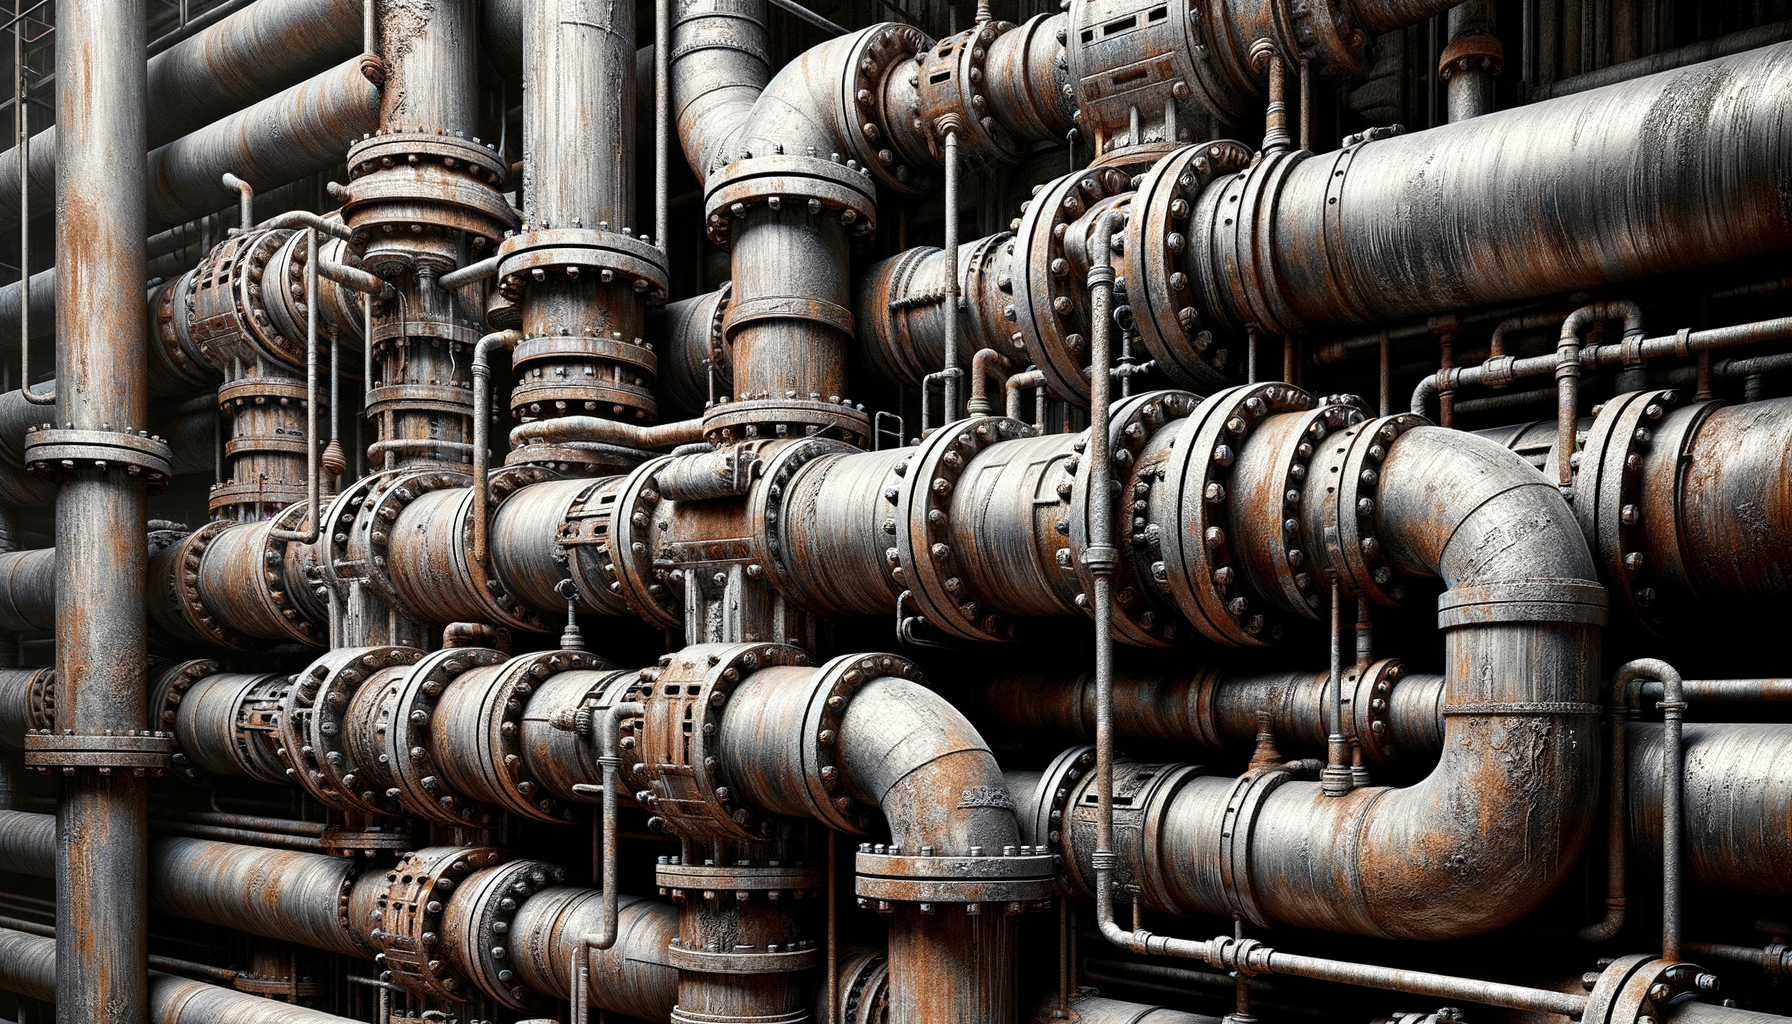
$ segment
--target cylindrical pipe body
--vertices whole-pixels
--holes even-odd
[[[1792,726],[1760,724],[1708,724],[1694,721],[1683,724],[1684,766],[1681,788],[1683,868],[1691,881],[1703,886],[1775,896],[1792,895],[1792,881],[1784,867],[1792,861]],[[1635,865],[1660,864],[1662,835],[1662,777],[1664,729],[1659,723],[1632,722],[1627,725],[1629,840]],[[1702,705],[1693,703],[1695,718]]]
[[[591,1004],[608,1011],[649,1020],[667,1020],[678,1001],[678,970],[671,965],[668,948],[678,934],[679,911],[673,904],[623,895],[619,899],[619,919],[616,943],[611,948],[590,951]],[[571,993],[569,969],[576,946],[586,934],[597,930],[601,914],[601,892],[569,887],[544,889],[522,905],[511,925],[511,960],[521,982],[529,988],[564,1000]]]
[[[1261,162],[1246,176],[1225,178],[1203,192],[1194,210],[1188,270],[1202,286],[1199,303],[1206,322],[1241,337],[1249,324],[1285,336],[1328,325],[1393,320],[1582,288],[1772,253],[1792,248],[1792,195],[1780,187],[1781,171],[1792,159],[1792,131],[1776,99],[1792,87],[1792,44],[1781,45],[1408,135],[1381,139],[1317,157]],[[1260,225],[1249,238],[1222,223],[1240,216]]]
[[[147,427],[147,361],[140,333],[148,315],[144,287],[147,186],[145,4],[142,0],[79,0],[58,5],[56,30],[57,178],[56,184],[57,398],[54,423],[100,434]],[[141,732],[146,726],[145,546],[146,483],[114,460],[102,469],[91,462],[62,470],[56,517],[57,732],[79,736]],[[56,982],[57,1020],[63,1024],[134,1024],[146,1016],[146,779],[124,769],[105,774],[85,766],[64,777],[58,806]]]
[[[255,847],[195,838],[163,838],[150,847],[152,907],[158,911],[217,926],[236,929],[321,950],[366,958],[370,953],[359,946],[343,921],[342,904],[360,869],[355,860],[321,854]]]

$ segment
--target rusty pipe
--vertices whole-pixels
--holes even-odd
[[[1011,375],[1004,384],[1006,394],[1005,413],[1010,419],[1022,419],[1022,404],[1021,392],[1030,388],[1043,388],[1045,384],[1045,376],[1042,371],[1034,369]],[[1035,425],[1036,429],[1043,430],[1043,417]]]
[[[972,416],[987,416],[995,413],[995,407],[989,396],[991,382],[1006,383],[1012,379],[1012,365],[1006,357],[994,349],[981,349],[973,358],[971,368],[971,394],[966,412]],[[1007,414],[1012,418],[1021,418],[1015,408],[1019,403],[1018,389],[1010,389]]]
[[[305,231],[306,381],[306,525],[301,531],[275,527],[268,532],[271,539],[309,545],[317,542],[324,513],[322,504],[319,439],[319,376],[320,372],[317,306],[319,263],[316,230],[308,227]]]
[[[574,950],[569,970],[572,988],[570,1013],[573,1024],[581,1024],[588,1019],[590,962],[593,950],[610,950],[615,944],[619,934],[618,850],[617,817],[620,758],[619,741],[623,718],[639,718],[645,709],[639,701],[624,701],[611,705],[603,714],[599,726],[603,752],[599,758],[602,771],[602,796],[601,819],[603,831],[602,908],[595,929],[582,933]]]
[[[1682,811],[1681,854],[1688,879],[1703,887],[1778,897],[1792,894],[1792,882],[1783,868],[1792,851],[1792,726],[1765,724],[1687,724],[1683,728]],[[1637,858],[1651,859],[1666,852],[1658,848],[1664,833],[1662,768],[1668,743],[1664,724],[1632,721],[1627,724],[1628,774],[1626,822],[1629,848]]]
[[[703,421],[698,419],[643,426],[637,424],[586,416],[564,416],[519,425],[510,432],[511,447],[584,443],[609,444],[645,451],[697,442],[704,439]]]
[[[491,407],[490,362],[491,354],[500,349],[512,352],[522,337],[521,331],[505,330],[485,335],[475,345],[472,367],[473,385],[472,558],[475,563],[483,565],[488,559],[489,509],[490,422],[494,416]]]
[[[1268,160],[1250,172],[1256,211],[1231,210],[1243,184],[1205,189],[1195,202],[1186,264],[1203,322],[1239,339],[1250,325],[1284,336],[1331,325],[1383,322],[1562,292],[1792,249],[1792,198],[1780,196],[1761,209],[1758,197],[1778,195],[1778,170],[1792,160],[1792,134],[1771,101],[1792,78],[1792,44],[1784,44],[1407,135],[1379,139],[1286,166]],[[1227,240],[1226,217],[1264,224],[1259,239]],[[1414,190],[1431,190],[1422,217],[1394,213]],[[1634,204],[1627,196],[1700,196],[1698,204]],[[1665,164],[1657,157],[1664,150],[1713,154],[1710,161]],[[1498,139],[1501,160],[1487,158],[1489,140]],[[1436,166],[1453,168],[1445,180],[1429,174]],[[1631,183],[1625,190],[1609,189],[1612,179]]]
[[[224,188],[237,194],[239,198],[239,231],[250,231],[255,225],[253,206],[255,192],[253,186],[227,170],[220,178]]]
[[[312,229],[343,241],[353,240],[353,232],[338,218],[334,219],[303,210],[295,210],[282,213],[269,218],[258,226],[265,230],[296,228]]]
[[[234,1024],[356,1024],[349,1018],[158,972],[148,972],[145,997],[146,1019],[152,1024],[216,1024],[224,1020]],[[0,929],[0,987],[36,999],[66,1005],[74,993],[56,985],[61,959],[57,951],[58,940],[34,936],[10,929]]]

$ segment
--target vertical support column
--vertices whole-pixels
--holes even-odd
[[[67,0],[58,5],[56,33],[57,162],[56,319],[57,424],[96,449],[145,426],[147,364],[140,326],[147,322],[145,253],[147,181],[145,0]],[[146,646],[144,605],[146,482],[138,466],[108,459],[73,460],[62,471],[56,511],[58,730],[77,740],[136,734],[146,726]],[[146,1014],[146,781],[141,771],[95,766],[90,762],[65,771],[57,810],[56,885],[56,1018],[59,1024],[141,1024]]]

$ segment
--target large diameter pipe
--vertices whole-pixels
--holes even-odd
[[[679,933],[677,907],[666,903],[622,895],[615,941],[610,948],[589,951],[590,1003],[606,1011],[649,1020],[668,1020],[677,1003],[678,970],[671,965],[669,949]],[[594,890],[568,887],[545,888],[522,905],[511,925],[511,963],[523,985],[563,1001],[571,996],[570,970],[575,949],[585,934],[596,929],[603,914],[601,893]]]
[[[141,339],[146,318],[146,79],[145,0],[75,0],[57,7],[57,155],[57,402],[54,421],[87,432],[133,431],[147,427],[147,359]],[[146,483],[113,459],[62,470],[56,511],[57,583],[57,732],[78,737],[138,733],[146,728],[145,546]],[[64,777],[57,811],[55,986],[59,1020],[67,1024],[133,1024],[146,1014],[146,778],[130,770],[100,771],[85,766]]]
[[[157,910],[197,921],[352,956],[369,957],[371,952],[360,948],[343,922],[340,906],[360,868],[355,860],[290,850],[273,849],[191,838],[164,838],[150,847],[152,907]]]
[[[148,63],[148,97],[145,126],[149,146],[160,146],[350,58],[360,51],[359,0],[260,0],[157,55]],[[34,134],[29,142],[31,207],[40,214],[51,213],[56,163],[55,126]],[[0,209],[18,210],[19,174],[16,147],[0,154]]]
[[[1683,869],[1690,880],[1704,886],[1780,897],[1792,895],[1792,876],[1785,868],[1792,860],[1792,726],[1761,724],[1709,724],[1690,722],[1683,725],[1683,765],[1681,787]],[[1660,723],[1631,723],[1626,727],[1629,782],[1627,798],[1631,858],[1640,863],[1661,863],[1663,796],[1663,750],[1667,732]]]
[[[1792,88],[1792,44],[1781,45],[1404,136],[1373,141],[1288,166],[1266,160],[1251,172],[1261,183],[1229,178],[1203,192],[1194,215],[1190,274],[1204,285],[1203,316],[1242,337],[1248,324],[1283,336],[1322,326],[1400,319],[1589,287],[1792,249],[1792,194],[1783,187],[1783,169],[1792,163],[1792,127],[1779,100]],[[1225,225],[1239,215],[1262,225],[1251,236]]]
[[[376,127],[383,91],[368,78],[370,67],[358,57],[158,149],[149,156],[151,191],[147,216],[152,230],[171,227],[217,209],[222,192],[217,182],[229,171],[264,190],[340,164],[348,144]]]
[[[147,976],[146,997],[135,1020],[146,1020],[153,1024],[356,1024],[350,1019],[201,982],[151,972]],[[58,986],[60,959],[57,940],[7,929],[0,929],[0,987],[30,998],[57,1003],[58,1020],[67,1020],[67,1005],[78,995]]]
[[[702,0],[677,6],[672,31],[671,89],[678,136],[688,163],[699,180],[704,180],[710,171],[738,154],[733,150],[749,112],[771,77],[770,48],[763,0]]]
[[[588,0],[536,0],[524,6],[523,136],[525,164],[529,169],[524,196],[525,219],[534,226],[595,228],[606,221],[614,231],[634,223],[636,62],[633,7]]]
[[[804,668],[767,668],[748,676],[731,696],[721,732],[720,761],[750,803],[776,813],[834,820],[826,793],[838,792],[881,809],[895,843],[908,852],[932,851],[943,857],[993,855],[1019,843],[1019,833],[1003,775],[985,741],[948,701],[910,679],[879,675],[861,684],[840,713],[836,746],[838,788],[824,789],[806,740],[814,734],[804,719],[834,692],[831,673]],[[968,914],[958,905],[941,906],[939,913],[919,913],[914,905],[903,904],[890,917],[890,1020],[991,1022],[1016,1019],[1017,917],[1002,913]]]

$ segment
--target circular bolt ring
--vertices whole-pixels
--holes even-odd
[[[610,536],[617,539],[609,544],[611,590],[621,595],[635,614],[662,629],[680,629],[683,624],[683,601],[673,590],[658,579],[654,554],[656,523],[667,521],[658,513],[663,501],[653,489],[657,472],[671,463],[673,456],[663,456],[645,461],[629,475],[618,492],[611,511]]]
[[[224,531],[242,525],[221,520],[215,520],[204,525],[184,539],[177,554],[173,578],[174,596],[181,611],[183,620],[205,639],[220,647],[233,650],[252,650],[257,647],[257,641],[230,628],[217,619],[206,605],[199,589],[199,569],[203,562],[204,554],[211,541]]]
[[[1046,843],[1057,856],[1060,882],[1066,892],[1089,892],[1092,888],[1076,877],[1076,858],[1066,838],[1071,802],[1081,780],[1094,770],[1096,760],[1094,746],[1086,744],[1069,748],[1057,755],[1045,771],[1038,792],[1048,795],[1032,808],[1035,819],[1032,832],[1034,840]]]
[[[556,673],[581,670],[607,671],[614,667],[602,658],[589,652],[556,650],[523,655],[510,659],[494,678],[483,703],[487,714],[486,745],[478,751],[480,769],[503,811],[550,823],[571,821],[572,810],[555,797],[542,795],[544,788],[529,770],[528,761],[522,757],[521,728],[529,697],[539,682]]]
[[[944,116],[954,113],[960,114],[957,130],[961,141],[960,157],[973,167],[988,162],[1012,163],[1020,159],[1022,148],[998,119],[977,113],[979,102],[987,104],[988,84],[983,82],[989,49],[998,37],[1018,27],[1012,22],[990,20],[933,43],[918,55],[916,116],[925,124],[937,127]],[[944,160],[943,131],[928,132],[928,146],[935,159]],[[934,80],[945,70],[950,76],[936,84]]]
[[[866,834],[874,827],[873,807],[859,803],[847,793],[840,777],[837,736],[848,707],[861,686],[881,677],[897,677],[926,685],[925,675],[919,666],[905,658],[887,653],[837,656],[818,669],[803,726],[803,775],[816,816],[830,827],[843,832]]]
[[[1186,584],[1171,590],[1180,608],[1193,625],[1212,640],[1232,646],[1265,646],[1278,638],[1285,627],[1280,614],[1271,609],[1253,610],[1240,572],[1234,567],[1229,501],[1208,502],[1209,487],[1230,491],[1233,465],[1254,431],[1270,416],[1311,409],[1314,399],[1301,389],[1282,383],[1243,385],[1214,394],[1198,407],[1186,435],[1190,438],[1179,470],[1172,470],[1172,505],[1181,517],[1180,529],[1163,531],[1165,562],[1181,568]]]
[[[1055,397],[1085,406],[1089,399],[1087,341],[1074,345],[1070,338],[1088,338],[1088,310],[1083,286],[1068,269],[1061,274],[1053,270],[1068,265],[1063,238],[1070,224],[1106,195],[1098,176],[1079,171],[1045,184],[1026,205],[1015,231],[1016,250],[1013,263],[1015,321],[1028,356],[1045,375],[1048,389]],[[1083,187],[1086,179],[1093,187]]]
[[[1344,430],[1338,443],[1349,447],[1341,463],[1334,510],[1341,555],[1345,570],[1340,582],[1349,590],[1379,605],[1393,606],[1405,598],[1405,588],[1387,560],[1385,546],[1377,544],[1365,548],[1365,539],[1375,538],[1380,531],[1378,522],[1380,465],[1404,431],[1430,424],[1425,418],[1411,414],[1400,414],[1356,423]]]
[[[1127,482],[1136,477],[1147,482],[1153,474],[1150,468],[1142,466],[1139,460],[1156,434],[1171,423],[1189,417],[1203,400],[1199,396],[1179,391],[1155,391],[1131,397],[1114,408],[1111,420],[1110,449],[1114,480],[1122,483],[1112,502],[1111,517],[1116,539],[1130,535],[1130,539],[1116,544],[1122,551],[1151,552],[1147,534],[1128,529],[1135,517],[1125,511],[1133,502]],[[1139,557],[1123,557],[1112,584],[1114,595],[1129,587],[1143,598],[1126,604],[1115,598],[1112,604],[1115,638],[1136,647],[1170,647],[1191,635],[1181,627],[1173,602],[1153,600],[1163,593],[1154,580],[1138,573]],[[1094,465],[1085,452],[1078,464],[1070,497],[1070,553],[1080,588],[1091,600],[1084,613],[1093,616],[1094,576],[1081,558],[1089,546],[1088,528],[1090,509],[1089,479]]]
[[[887,140],[893,136],[881,101],[882,83],[893,67],[933,44],[931,39],[917,28],[895,23],[886,23],[864,30],[841,66],[843,75],[837,95],[838,138],[847,139],[860,163],[868,169],[877,186],[907,195],[926,191],[930,182],[922,168],[906,164],[892,146],[894,160],[887,166],[878,159],[878,145],[864,137],[863,125],[868,122],[876,124],[879,137]],[[858,98],[862,92],[871,94],[871,101],[861,104]]]
[[[1141,215],[1130,217],[1125,228],[1125,250],[1130,256],[1129,294],[1133,296],[1137,335],[1166,377],[1177,386],[1206,391],[1230,385],[1235,377],[1213,365],[1211,333],[1201,328],[1194,281],[1199,277],[1179,269],[1192,261],[1190,221],[1197,197],[1217,175],[1230,174],[1248,166],[1252,153],[1245,145],[1227,140],[1186,147],[1168,155],[1143,174],[1133,205]],[[1172,278],[1182,277],[1183,288],[1174,288]]]
[[[564,868],[539,860],[517,860],[473,872],[457,885],[458,893],[448,903],[449,912],[444,924],[460,933],[445,936],[444,942],[453,944],[477,988],[510,1009],[522,1010],[541,1001],[515,979],[511,958],[512,924],[522,904],[545,887],[565,881]]]
[[[376,794],[372,800],[364,799],[351,780],[357,769],[341,734],[357,689],[371,677],[390,666],[414,664],[423,653],[408,647],[339,648],[322,656],[296,675],[280,706],[278,731],[281,755],[288,763],[287,773],[320,802],[345,812],[393,816],[404,812],[398,801]],[[330,754],[341,755],[333,763]]]
[[[1321,620],[1321,610],[1329,606],[1329,586],[1322,590],[1310,573],[1311,550],[1303,539],[1302,518],[1284,509],[1281,529],[1274,532],[1270,541],[1271,553],[1277,567],[1276,579],[1280,589],[1279,599],[1284,606],[1313,621]],[[1281,468],[1282,479],[1278,494],[1306,490],[1310,467],[1320,445],[1333,435],[1365,420],[1371,413],[1356,396],[1332,396],[1302,418],[1296,442],[1284,452]]]
[[[506,659],[502,652],[486,648],[448,648],[423,657],[395,683],[382,701],[383,749],[403,806],[412,813],[449,824],[480,827],[490,824],[491,809],[463,796],[449,791],[445,780],[438,782],[437,769],[433,769],[430,733],[439,696],[448,683],[469,669],[497,664]]]
[[[443,930],[445,905],[463,880],[476,871],[502,862],[509,854],[496,848],[429,847],[404,855],[387,874],[387,888],[378,896],[377,923],[371,935],[394,979],[410,991],[463,1002],[478,995],[471,981],[456,970],[446,951]]]
[[[809,656],[799,648],[778,644],[694,645],[674,655],[666,668],[642,671],[643,692],[644,714],[636,726],[638,748],[653,790],[647,803],[668,833],[695,838],[762,839],[770,837],[773,821],[754,808],[737,802],[737,789],[729,785],[717,753],[727,699],[740,680],[763,667],[809,665]]]
[[[346,593],[350,581],[339,575],[336,570],[338,564],[348,559],[348,545],[370,497],[400,474],[394,471],[380,471],[354,481],[330,500],[326,506],[325,518],[321,525],[317,547],[319,562],[327,582],[340,593]]]
[[[1644,550],[1646,538],[1644,509],[1648,490],[1663,483],[1648,476],[1651,448],[1664,445],[1681,446],[1695,436],[1699,426],[1721,403],[1707,402],[1690,417],[1682,418],[1672,436],[1657,426],[1681,398],[1675,390],[1630,392],[1610,400],[1588,431],[1575,473],[1575,513],[1591,543],[1610,591],[1620,596],[1633,617],[1659,636],[1670,625],[1667,604],[1655,599],[1658,567],[1646,561],[1633,565],[1625,556]],[[1669,546],[1656,541],[1658,551]],[[1670,469],[1678,473],[1678,462]]]
[[[807,438],[780,448],[764,465],[759,479],[751,492],[748,521],[751,525],[750,532],[759,548],[758,559],[772,574],[774,588],[802,605],[801,593],[784,558],[780,534],[789,484],[803,467],[822,456],[857,452],[858,448],[830,438]]]
[[[898,556],[916,606],[931,625],[951,635],[971,640],[1010,642],[1016,638],[1014,618],[986,607],[962,580],[951,544],[951,496],[959,477],[983,448],[1002,440],[1028,436],[1032,430],[1023,422],[1003,417],[968,418],[943,427],[924,440],[898,483],[899,497],[896,511]]]
[[[300,643],[315,647],[327,646],[327,642],[316,625],[305,616],[304,610],[294,602],[283,580],[268,579],[262,592],[274,613],[274,618],[281,622],[291,638]],[[299,532],[309,513],[309,499],[289,504],[272,519],[272,528],[264,534],[262,566],[269,567],[285,561],[287,541],[275,539],[275,531]],[[274,575],[273,568],[266,568],[268,575]]]
[[[187,690],[200,680],[219,671],[219,662],[208,659],[194,659],[171,664],[158,673],[151,685],[151,707],[157,710],[155,728],[173,735],[179,706]],[[187,781],[199,783],[204,775],[191,758],[180,751],[176,738],[176,754],[180,755],[170,765],[171,771]]]
[[[369,585],[382,600],[401,611],[406,610],[408,603],[391,575],[387,555],[392,531],[410,503],[423,494],[450,488],[470,488],[471,476],[456,470],[443,469],[398,473],[370,492],[356,520],[356,529],[366,534],[368,558],[365,568]],[[506,624],[525,629],[532,628],[526,620],[510,621],[506,614]],[[496,603],[497,593],[487,602],[495,613],[504,609]],[[431,617],[428,609],[423,614],[410,617],[426,621]],[[467,544],[456,547],[464,555]]]
[[[1390,713],[1393,689],[1408,672],[1405,663],[1397,659],[1383,659],[1373,662],[1365,671],[1347,670],[1346,676],[1355,680],[1354,690],[1347,691],[1353,737],[1361,742],[1365,758],[1383,764],[1398,764],[1399,753],[1392,735]]]

